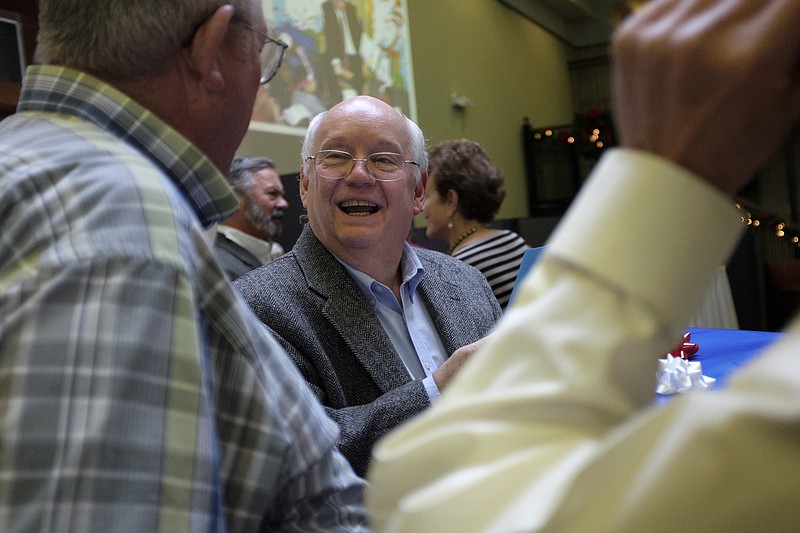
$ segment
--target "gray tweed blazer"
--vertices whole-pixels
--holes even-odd
[[[242,276],[233,283],[255,313],[287,351],[329,414],[339,425],[341,431],[338,447],[362,477],[366,472],[372,448],[377,440],[397,425],[425,409],[430,403],[422,381],[412,381],[401,359],[372,309],[344,268],[320,242],[307,224],[291,252]],[[433,319],[448,354],[487,335],[501,315],[501,310],[485,278],[477,269],[439,252],[417,248],[416,252],[426,271],[418,290]]]

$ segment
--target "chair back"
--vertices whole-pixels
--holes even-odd
[[[516,281],[509,299],[508,306],[512,305],[515,297],[515,293],[517,293],[520,285],[525,277],[529,272],[545,248],[545,246],[541,246],[539,247],[531,248],[525,251],[520,265]]]

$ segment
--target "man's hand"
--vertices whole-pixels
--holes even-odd
[[[480,348],[488,337],[488,336],[475,342],[457,349],[433,374],[434,381],[440,391],[444,390],[451,380],[458,372],[463,365],[469,358],[474,353]]]
[[[730,196],[745,185],[777,149],[800,115],[799,61],[800,57],[800,3],[796,0],[655,0],[620,25],[613,42],[614,83],[616,120],[622,145],[655,153],[672,160],[697,174]]]

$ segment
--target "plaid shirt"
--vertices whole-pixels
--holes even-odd
[[[285,355],[231,289],[204,238],[203,228],[232,214],[237,201],[212,163],[182,136],[126,96],[86,74],[56,66],[30,68],[17,113],[0,124],[0,531],[125,531],[148,532],[364,530],[363,485],[333,447],[338,433]]]

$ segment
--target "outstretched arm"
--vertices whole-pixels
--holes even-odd
[[[800,482],[779,466],[796,462],[796,425],[778,415],[796,411],[795,389],[762,386],[763,372],[785,374],[784,366],[767,364],[719,393],[676,398],[665,408],[652,408],[656,362],[679,337],[702,289],[735,245],[741,226],[729,198],[775,150],[798,117],[797,63],[800,58],[800,5],[794,0],[657,0],[621,26],[614,42],[615,95],[623,149],[606,154],[552,238],[547,251],[523,285],[519,298],[482,349],[468,363],[434,407],[380,443],[373,458],[368,499],[377,528],[388,531],[448,530],[457,531],[624,531],[757,529],[762,524],[794,524],[793,509],[778,510],[783,481],[800,491]],[[740,139],[753,131],[760,137],[744,148]]]

